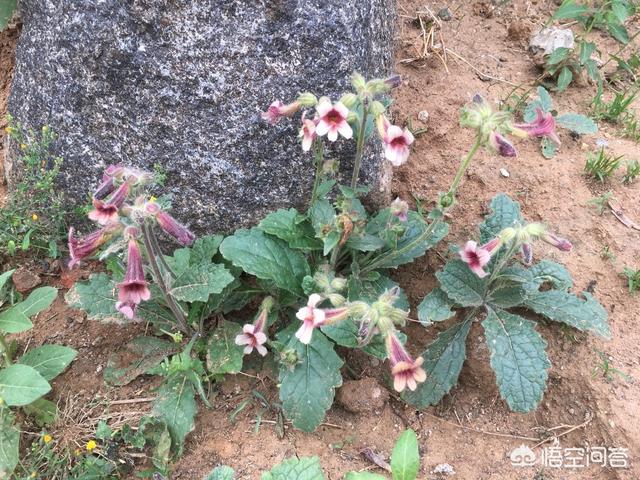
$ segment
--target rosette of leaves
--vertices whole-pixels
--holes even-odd
[[[78,354],[74,349],[59,345],[45,345],[31,349],[19,358],[14,358],[17,347],[16,342],[7,342],[6,334],[17,334],[31,329],[33,325],[30,318],[48,307],[56,299],[57,291],[54,287],[43,287],[35,289],[25,299],[18,299],[16,294],[6,284],[13,273],[12,269],[0,275],[0,307],[10,306],[0,309],[0,353],[1,357],[0,380],[0,478],[9,477],[18,463],[20,434],[13,408],[19,407],[41,427],[50,424],[55,420],[57,409],[54,403],[43,398],[51,389],[49,382],[62,373]]]
[[[536,330],[537,321],[521,315],[527,310],[554,322],[564,324],[582,331],[589,331],[606,338],[610,337],[606,310],[587,292],[577,295],[569,292],[573,285],[569,272],[560,264],[545,259],[527,269],[511,258],[505,258],[507,248],[503,247],[488,265],[489,276],[480,279],[459,259],[450,260],[437,275],[440,285],[427,295],[418,308],[419,319],[425,325],[444,321],[455,316],[458,310],[463,310],[462,321],[457,321],[437,336],[422,354],[428,379],[413,392],[405,392],[402,397],[408,402],[421,408],[436,404],[456,384],[466,356],[466,341],[474,320],[480,318],[500,394],[513,411],[528,412],[536,408],[541,400],[546,387],[547,372],[551,365],[546,352],[546,342]],[[503,193],[491,200],[491,212],[480,226],[481,242],[488,241],[505,228],[524,224],[519,205]]]
[[[554,14],[552,20],[574,20],[581,24],[587,32],[594,28],[599,30],[608,32],[611,36],[621,43],[626,44],[630,39],[628,31],[624,25],[626,21],[638,11],[638,7],[633,1],[627,0],[614,0],[603,2],[593,2],[594,5],[579,4],[574,0],[565,0],[559,7]]]
[[[547,90],[540,85],[537,89],[537,98],[525,106],[523,118],[525,122],[533,122],[536,118],[536,109],[539,108],[545,113],[551,112],[554,116],[555,122],[557,127],[565,128],[575,135],[595,134],[598,130],[597,124],[589,117],[579,114],[570,112],[562,114],[558,114],[553,108],[553,102]],[[541,139],[541,150],[544,157],[549,159],[554,157],[558,150],[558,146],[546,136]]]

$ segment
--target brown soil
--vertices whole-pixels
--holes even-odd
[[[563,130],[561,152],[552,160],[543,159],[536,141],[518,141],[519,157],[506,159],[483,152],[476,159],[460,189],[458,205],[451,212],[451,232],[446,242],[459,244],[477,235],[477,226],[491,198],[502,190],[521,202],[524,215],[531,221],[543,221],[576,247],[568,255],[537,244],[535,255],[564,262],[574,276],[576,291],[592,288],[609,313],[613,338],[610,342],[541,322],[539,329],[549,344],[548,351],[552,364],[547,391],[538,411],[524,415],[510,412],[499,396],[480,325],[474,325],[468,341],[468,356],[457,387],[437,406],[421,412],[403,404],[392,394],[387,404],[376,402],[363,413],[351,413],[338,404],[330,411],[323,426],[309,435],[286,426],[284,437],[279,439],[272,412],[265,412],[259,432],[255,433],[255,421],[262,408],[255,402],[243,409],[232,423],[229,416],[254,389],[277,403],[276,377],[268,369],[228,378],[222,385],[211,410],[201,407],[195,430],[189,437],[183,458],[176,465],[172,479],[199,479],[219,463],[234,467],[240,479],[252,479],[288,456],[318,455],[329,479],[339,479],[349,470],[374,469],[359,453],[367,447],[388,456],[399,433],[412,427],[419,435],[422,452],[421,479],[443,478],[432,472],[438,464],[450,463],[459,479],[634,479],[640,477],[640,386],[615,375],[611,382],[594,372],[602,351],[611,358],[614,367],[638,379],[640,332],[636,324],[640,313],[640,296],[630,296],[620,275],[623,266],[640,267],[640,235],[608,214],[599,217],[586,202],[611,189],[629,217],[640,222],[640,182],[623,187],[619,174],[604,187],[587,180],[582,173],[587,150],[593,150],[596,138],[606,138],[612,153],[638,158],[638,145],[617,136],[615,127],[602,124],[598,136],[574,140]],[[531,84],[538,75],[525,49],[528,32],[543,25],[555,1],[515,1],[499,8],[492,2],[451,1],[448,5],[454,19],[442,23],[442,38],[446,47],[467,60],[469,64],[449,54],[446,69],[437,55],[409,62],[404,60],[421,57],[421,31],[411,19],[427,4],[435,13],[446,4],[421,0],[401,0],[396,68],[405,80],[395,97],[396,121],[427,129],[417,140],[408,164],[397,170],[392,192],[403,198],[433,199],[448,187],[460,158],[472,142],[472,132],[458,127],[458,110],[477,92],[493,102],[507,97],[514,84]],[[39,315],[33,331],[19,339],[22,347],[50,341],[72,345],[81,352],[69,371],[54,382],[54,398],[61,398],[63,407],[71,394],[77,403],[151,396],[152,379],[138,379],[126,388],[105,388],[100,371],[111,354],[145,327],[104,325],[84,320],[83,314],[67,309],[60,298],[50,310]],[[560,447],[628,447],[630,469],[617,469],[594,466],[584,469],[514,468],[508,454],[521,443],[532,447],[537,443],[520,437],[548,437],[578,425],[584,425],[559,439]],[[435,284],[433,273],[443,265],[444,245],[412,265],[400,269],[395,277],[408,292],[413,308]],[[586,113],[595,90],[592,86],[574,87],[554,98],[556,110]],[[352,352],[348,359],[354,379],[373,377],[386,386],[386,365]],[[12,41],[16,38],[11,32],[0,36],[0,114],[4,107]],[[70,437],[81,445],[101,411],[82,419],[83,425],[73,427],[73,409],[59,435]],[[427,329],[413,324],[409,329],[411,352],[418,353],[445,325]],[[149,407],[146,403],[111,406],[110,411],[135,416]],[[593,37],[604,51],[613,52],[619,47],[609,38],[596,32]],[[74,279],[51,276],[52,284],[67,287]],[[600,256],[606,246],[617,257],[613,262]],[[417,119],[421,110],[430,113],[426,124]],[[501,168],[509,170],[508,179],[499,174]]]

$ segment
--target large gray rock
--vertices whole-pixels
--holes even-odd
[[[62,182],[71,204],[86,204],[87,196],[108,164],[121,162],[151,169],[157,163],[167,172],[166,186],[172,196],[177,215],[198,231],[217,231],[254,223],[265,213],[279,207],[305,203],[314,177],[311,154],[303,154],[296,137],[298,122],[284,121],[275,127],[264,124],[259,115],[274,99],[291,100],[302,91],[340,95],[348,85],[348,78],[354,69],[369,77],[388,75],[391,71],[395,0],[21,0],[22,32],[17,51],[16,70],[8,108],[17,120],[36,128],[48,123],[59,135],[54,150],[65,159]],[[381,155],[374,153],[366,161],[363,175],[380,187],[385,168]],[[11,179],[20,172],[11,154],[6,166]]]

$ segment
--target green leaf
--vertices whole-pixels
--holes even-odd
[[[581,65],[585,65],[587,61],[591,58],[592,54],[596,51],[597,47],[595,43],[591,42],[582,42],[580,46],[580,52],[579,61]]]
[[[564,47],[560,47],[556,49],[547,57],[546,62],[547,65],[550,66],[558,65],[559,64],[569,57],[572,50],[568,48]]]
[[[418,319],[422,324],[426,326],[434,322],[438,322],[446,320],[454,316],[456,312],[452,309],[455,304],[441,288],[436,287],[426,296],[418,306]]]
[[[31,329],[33,325],[29,318],[21,312],[14,306],[0,313],[0,330],[9,333],[19,333]]]
[[[564,266],[555,262],[544,259],[529,269],[535,283],[538,287],[546,282],[551,282],[555,289],[566,291],[573,287],[573,281],[569,272]]]
[[[426,382],[419,384],[415,392],[407,391],[403,392],[402,397],[407,402],[420,408],[424,408],[428,406],[437,404],[450,390],[456,384],[466,356],[466,348],[465,344],[471,325],[471,317],[438,334],[436,340],[430,344],[422,355],[424,360],[423,367],[427,374]]]
[[[543,137],[541,140],[541,145],[542,153],[545,158],[549,159],[553,158],[556,154],[558,150],[558,145],[551,140],[547,137]]]
[[[526,106],[523,113],[523,117],[525,122],[533,122],[536,118],[536,108],[541,108],[544,113],[551,111],[553,105],[551,97],[547,90],[543,86],[538,86],[537,90],[537,94],[538,98]]]
[[[606,338],[610,338],[610,330],[607,322],[608,316],[606,310],[587,292],[583,292],[585,301],[572,294],[556,290],[549,290],[530,295],[525,304],[535,312],[557,322],[561,322],[583,331],[588,330]]]
[[[338,345],[351,348],[361,348],[364,352],[381,360],[385,360],[387,356],[386,346],[382,335],[375,335],[368,344],[364,346],[360,346],[358,332],[358,327],[354,321],[350,319],[345,320],[332,324],[326,325],[321,327],[321,331],[328,337]],[[403,332],[398,332],[398,336],[403,345],[406,341],[406,336]]]
[[[0,408],[0,478],[11,478],[11,474],[17,465],[19,460],[19,448],[20,432],[14,422],[15,418],[13,413],[7,408]]]
[[[196,240],[191,248],[189,261],[191,265],[194,265],[211,263],[214,256],[218,251],[220,245],[224,238],[224,235],[206,235],[208,236],[201,237]]]
[[[235,345],[235,337],[242,333],[242,325],[224,320],[221,320],[209,340],[207,352],[207,368],[211,374],[216,374],[237,373],[241,371],[243,363],[243,346]]]
[[[177,351],[178,346],[173,342],[154,337],[144,336],[135,338],[125,345],[122,350],[111,356],[108,361],[104,371],[104,379],[109,385],[122,386],[128,384],[141,375],[146,373],[158,365],[166,358]]]
[[[351,235],[345,245],[349,248],[360,251],[366,252],[375,251],[383,248],[386,244],[384,240],[376,236],[364,232],[356,235]]]
[[[6,283],[11,277],[15,270],[16,269],[12,269],[5,272],[0,275],[0,290],[3,288]]]
[[[82,283],[78,282],[69,290],[65,296],[65,300],[69,306],[84,310],[89,318],[97,320],[121,322],[120,316],[115,307],[116,300],[114,296],[116,289],[115,283],[104,273],[99,273],[90,275],[88,282]]]
[[[261,231],[255,228],[250,230],[237,230],[234,235],[226,238],[220,246],[221,253],[225,258],[248,273],[265,280],[272,280],[277,286],[297,295],[303,296],[303,292],[301,287],[303,278],[310,273],[310,269],[305,258],[301,252],[291,249],[281,240],[267,236]]]
[[[487,303],[504,308],[516,307],[523,304],[527,297],[528,292],[521,282],[516,282],[504,279],[503,280],[496,282],[489,293],[487,300]]]
[[[234,470],[227,466],[221,466],[216,468],[210,473],[206,476],[204,480],[234,480]]]
[[[292,248],[307,250],[317,250],[323,247],[316,237],[313,228],[296,209],[292,208],[288,210],[281,209],[266,216],[259,224],[258,228],[268,234],[273,235],[285,241]]]
[[[591,119],[583,115],[574,113],[567,113],[557,117],[556,122],[558,126],[568,129],[579,134],[593,134],[598,132],[598,128],[595,122]]]
[[[8,406],[21,406],[29,404],[49,392],[51,388],[48,382],[32,367],[26,365],[14,364],[0,370],[0,396]]]
[[[552,20],[569,19],[575,20],[580,18],[589,12],[588,7],[581,5],[576,4],[575,0],[565,0],[559,8],[555,12],[552,17]]]
[[[51,425],[55,422],[57,415],[57,408],[56,404],[43,398],[40,398],[23,407],[22,406],[24,412],[35,420],[36,423],[40,428]]]
[[[350,472],[345,476],[344,480],[386,480],[386,477],[376,474],[368,472]]]
[[[176,299],[180,301],[191,302],[199,301],[206,302],[211,294],[221,293],[223,289],[234,280],[233,276],[223,265],[206,263],[192,266],[176,278],[172,284],[171,289],[169,293]]]
[[[607,23],[607,29],[612,36],[619,42],[625,44],[629,43],[630,38],[627,30],[624,25],[612,23]]]
[[[486,288],[488,280],[480,278],[470,270],[469,266],[460,259],[456,259],[448,262],[442,271],[436,273],[442,289],[451,300],[464,307],[483,305]]]
[[[343,362],[334,351],[332,343],[319,331],[314,331],[310,345],[304,345],[293,335],[289,341],[286,348],[295,350],[300,361],[292,368],[281,363],[279,375],[280,387],[280,398],[283,410],[287,418],[291,420],[295,427],[306,432],[312,432],[323,420],[327,410],[331,407],[335,393],[335,389],[342,384],[342,377],[340,372]]]
[[[270,472],[262,473],[261,480],[324,480],[324,478],[318,457],[312,457],[310,458],[293,458],[286,460],[280,464],[273,467]]]
[[[0,3],[0,31],[4,30],[11,19],[16,9],[17,4],[17,0],[2,0]],[[0,462],[0,472],[2,467]]]
[[[159,388],[157,392],[157,398],[154,403],[153,408],[153,415],[163,420],[166,424],[170,433],[177,455],[181,454],[183,449],[185,437],[189,433],[194,429],[194,418],[197,411],[194,388],[192,384],[186,376],[181,374],[177,374],[168,378]]]
[[[325,232],[335,227],[335,211],[331,203],[325,200],[317,200],[311,207],[309,211],[309,216],[317,237],[320,238],[324,237]]]
[[[501,193],[494,197],[489,205],[492,213],[485,217],[484,221],[480,226],[481,242],[485,243],[498,235],[504,228],[518,226],[522,221],[522,216],[520,212],[520,207],[518,203],[514,201],[505,194]]]
[[[38,373],[48,381],[52,380],[65,370],[70,363],[74,360],[78,352],[69,347],[58,345],[44,345],[28,352],[20,358],[19,363],[33,367]]]
[[[551,366],[546,353],[546,342],[535,329],[534,322],[502,310],[488,309],[487,317],[482,323],[485,333],[486,340],[490,353],[490,362],[495,374],[501,396],[513,411],[522,412],[528,412],[536,408],[541,400],[546,387],[547,371]]]
[[[415,480],[419,469],[420,459],[417,437],[414,431],[409,429],[400,436],[395,445],[392,453],[390,462],[392,469],[392,474],[393,480]]]
[[[403,289],[395,282],[385,275],[379,275],[377,279],[362,282],[356,285],[350,281],[348,295],[350,301],[360,300],[369,303],[373,303],[378,300],[378,297],[387,291],[396,288],[398,289],[398,296],[392,305],[403,310],[410,310],[409,302]]]
[[[565,66],[560,70],[557,81],[557,89],[559,93],[565,90],[573,80],[573,75],[569,67]]]
[[[187,270],[191,264],[191,252],[192,252],[190,248],[181,248],[174,250],[174,251],[172,256],[164,256],[166,262],[171,268],[176,275],[180,275]],[[192,264],[197,264],[197,261]]]
[[[341,233],[336,230],[332,230],[324,237],[323,242],[323,256],[327,256],[339,243],[341,239]]]

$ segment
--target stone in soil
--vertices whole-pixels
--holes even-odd
[[[41,278],[36,274],[24,268],[20,268],[14,272],[12,276],[12,280],[16,290],[21,293],[25,293],[31,290],[41,284]]]
[[[354,70],[368,77],[385,77],[393,71],[394,0],[281,0],[268,2],[215,0],[175,0],[105,1],[21,0],[20,11],[23,27],[16,54],[16,68],[8,109],[15,119],[36,130],[47,123],[58,135],[53,151],[64,158],[61,184],[71,205],[85,205],[87,192],[96,186],[106,165],[123,162],[151,170],[157,164],[167,175],[166,186],[160,193],[169,193],[177,216],[197,232],[229,230],[241,225],[251,225],[274,208],[305,205],[313,182],[312,155],[301,150],[297,136],[299,123],[286,119],[276,126],[267,125],[259,116],[273,100],[291,101],[302,91],[331,95],[335,99],[349,87],[349,77]],[[388,180],[388,170],[379,149],[375,148],[365,161],[361,180],[369,182],[378,193]],[[348,175],[354,142],[329,150],[330,158],[342,157],[343,174]],[[12,146],[5,164],[9,179],[20,177],[16,145]]]
[[[373,378],[368,377],[360,380],[355,380],[345,381],[343,385],[337,392],[336,399],[338,404],[348,411],[354,413],[366,413],[382,409],[389,398],[389,393]]]

